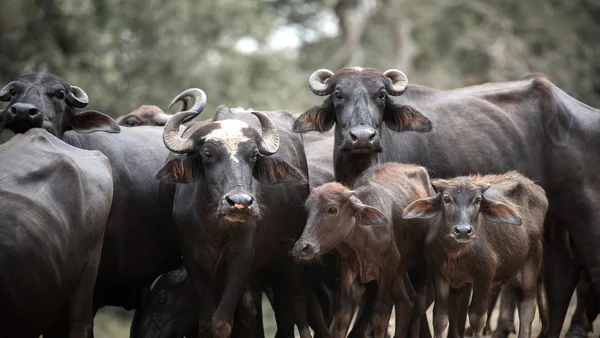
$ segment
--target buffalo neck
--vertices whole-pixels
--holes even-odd
[[[372,166],[380,162],[378,153],[360,154],[353,154],[355,153],[341,151],[341,135],[340,137],[336,131],[335,137],[334,154],[334,174],[337,181],[347,186],[353,186],[357,178],[365,171]]]

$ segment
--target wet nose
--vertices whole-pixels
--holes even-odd
[[[254,203],[254,199],[251,195],[243,193],[232,193],[234,194],[229,194],[225,196],[225,199],[230,208],[237,209],[246,209],[251,207]]]
[[[455,235],[460,236],[471,236],[473,233],[473,228],[469,225],[458,225],[454,227],[453,231]]]
[[[353,143],[370,143],[375,137],[376,133],[374,129],[370,128],[359,128],[361,129],[351,130],[350,132],[350,136]]]
[[[315,249],[314,245],[309,242],[304,240],[299,240],[295,245],[293,250],[293,254],[297,257],[303,257],[312,255],[314,253]]]
[[[23,118],[32,118],[36,117],[39,113],[39,111],[34,105],[27,103],[15,103],[10,109],[11,113],[16,116]]]

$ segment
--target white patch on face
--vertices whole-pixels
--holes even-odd
[[[204,137],[205,141],[212,141],[221,143],[225,148],[233,162],[238,163],[240,162],[236,157],[240,143],[248,141],[250,139],[244,135],[242,131],[245,128],[250,128],[245,122],[233,119],[221,121],[216,122],[220,127],[212,131]]]
[[[364,69],[361,67],[353,67],[354,70],[358,72],[360,72]]]

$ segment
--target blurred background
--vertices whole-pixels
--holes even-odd
[[[0,82],[4,84],[25,73],[48,72],[62,76],[71,84],[82,87],[91,97],[90,108],[115,116],[123,115],[143,104],[153,104],[165,108],[175,95],[191,86],[202,88],[208,94],[209,104],[201,118],[210,117],[219,103],[265,110],[286,109],[297,113],[320,101],[308,90],[307,81],[310,74],[320,67],[335,71],[344,66],[357,65],[382,69],[397,68],[406,73],[411,83],[446,89],[487,82],[520,79],[530,73],[545,73],[557,85],[595,107],[600,106],[600,0],[592,0],[316,0],[0,0],[3,15],[0,21]]]
[[[299,113],[322,100],[310,92],[307,85],[308,76],[316,69],[325,68],[335,71],[345,66],[373,67],[382,70],[397,68],[405,72],[411,83],[446,89],[492,81],[518,80],[530,73],[544,73],[557,85],[595,108],[600,106],[600,0],[590,0],[286,0],[0,0],[0,81],[3,85],[25,73],[38,72],[54,73],[85,90],[92,100],[88,107],[116,117],[127,113],[143,104],[153,104],[165,109],[173,97],[188,87],[200,87],[207,93],[209,102],[201,118],[211,117],[218,104],[266,110],[284,109]],[[96,337],[127,337],[130,314],[117,309],[104,309],[96,319]]]

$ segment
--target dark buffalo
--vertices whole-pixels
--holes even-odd
[[[339,252],[342,262],[332,328],[335,337],[346,337],[352,316],[351,298],[350,293],[353,283],[377,282],[377,292],[368,312],[375,337],[385,337],[393,303],[396,307],[396,337],[407,336],[409,326],[414,329],[410,336],[419,337],[418,327],[425,312],[425,298],[421,299],[419,304],[413,304],[406,292],[405,283],[411,283],[405,278],[407,268],[424,264],[424,243],[427,230],[422,221],[405,221],[400,213],[408,204],[416,199],[429,196],[433,193],[427,172],[423,167],[399,164],[382,164],[370,168],[357,179],[352,190],[338,183],[329,183],[314,189],[309,196],[306,205],[308,212],[308,222],[301,237],[294,246],[294,255],[301,259],[311,260],[333,249]],[[367,228],[363,225],[381,225]],[[413,305],[417,307],[413,315]]]
[[[41,126],[66,142],[80,148],[99,151],[108,157],[112,167],[114,184],[114,196],[107,225],[95,292],[94,309],[109,305],[133,309],[138,305],[143,285],[150,285],[159,274],[175,269],[181,265],[181,255],[172,222],[172,204],[174,188],[156,181],[154,176],[169,153],[162,143],[162,127],[122,128],[119,134],[96,133],[92,134],[81,134],[95,129],[118,131],[118,125],[108,116],[93,112],[77,113],[77,108],[84,107],[88,101],[87,96],[81,88],[69,85],[59,77],[44,74],[24,75],[5,86],[0,92],[0,100],[10,101],[3,126],[17,132]],[[192,99],[195,103],[191,110],[197,113],[206,105],[206,95],[200,89],[189,89],[180,94],[174,101]],[[78,132],[64,132],[71,129]]]
[[[490,174],[517,170],[540,184],[546,191],[551,206],[547,218],[548,225],[556,235],[568,227],[577,259],[588,271],[596,300],[600,302],[600,255],[596,245],[600,240],[600,214],[597,210],[597,202],[600,198],[600,181],[595,179],[595,170],[600,164],[600,147],[594,140],[600,136],[600,129],[591,127],[600,123],[600,111],[584,104],[571,97],[541,75],[529,76],[520,81],[487,84],[453,90],[441,91],[419,86],[408,86],[406,76],[396,69],[383,72],[372,69],[346,68],[335,74],[326,70],[318,70],[310,77],[310,87],[315,94],[327,97],[322,105],[313,107],[300,116],[295,125],[296,132],[329,130],[335,125],[334,171],[339,179],[350,182],[374,161],[413,163],[427,167],[433,177],[452,177],[474,173]],[[558,336],[579,274],[578,263],[574,265],[560,236],[550,236],[548,244],[552,249],[543,251],[549,263],[544,270],[547,281],[550,321],[549,335]]]
[[[200,319],[202,327],[207,324],[205,318],[212,318],[210,324],[215,337],[229,337],[232,331],[233,318],[237,303],[253,270],[278,280],[272,283],[275,299],[285,296],[302,337],[310,337],[306,316],[306,304],[303,289],[302,268],[292,262],[289,253],[294,241],[301,234],[306,218],[302,205],[308,194],[306,160],[300,137],[291,132],[294,118],[290,113],[283,111],[268,113],[254,112],[237,117],[226,107],[220,106],[212,122],[192,125],[182,133],[178,130],[182,120],[192,113],[180,112],[170,119],[164,129],[164,143],[173,153],[157,175],[158,179],[178,183],[175,195],[173,214],[180,234],[185,265],[197,290],[203,291]]]
[[[481,337],[487,313],[490,288],[512,279],[518,274],[519,314],[520,319],[519,338],[530,337],[532,323],[535,315],[537,298],[543,325],[542,332],[546,331],[548,323],[546,299],[540,272],[543,256],[544,221],[548,206],[544,190],[525,177],[515,172],[502,175],[472,176],[431,182],[436,194],[413,202],[401,212],[405,219],[429,219],[427,242],[428,253],[434,266],[433,278],[435,287],[434,332],[436,337],[441,337],[447,328],[449,319],[457,325],[457,301],[449,290],[463,287],[466,283],[473,285],[473,294],[468,313],[474,337]],[[457,336],[459,332],[451,332],[451,336]],[[464,294],[465,298],[469,298],[470,294]]]
[[[42,334],[46,337],[93,337],[93,294],[100,258],[104,232],[113,194],[113,186],[110,163],[100,152],[83,150],[72,147],[42,129],[32,129],[21,135],[17,135],[4,144],[0,145],[0,165],[2,174],[0,180],[0,220],[0,265],[2,269],[0,276],[0,323],[4,337],[38,337]]]

